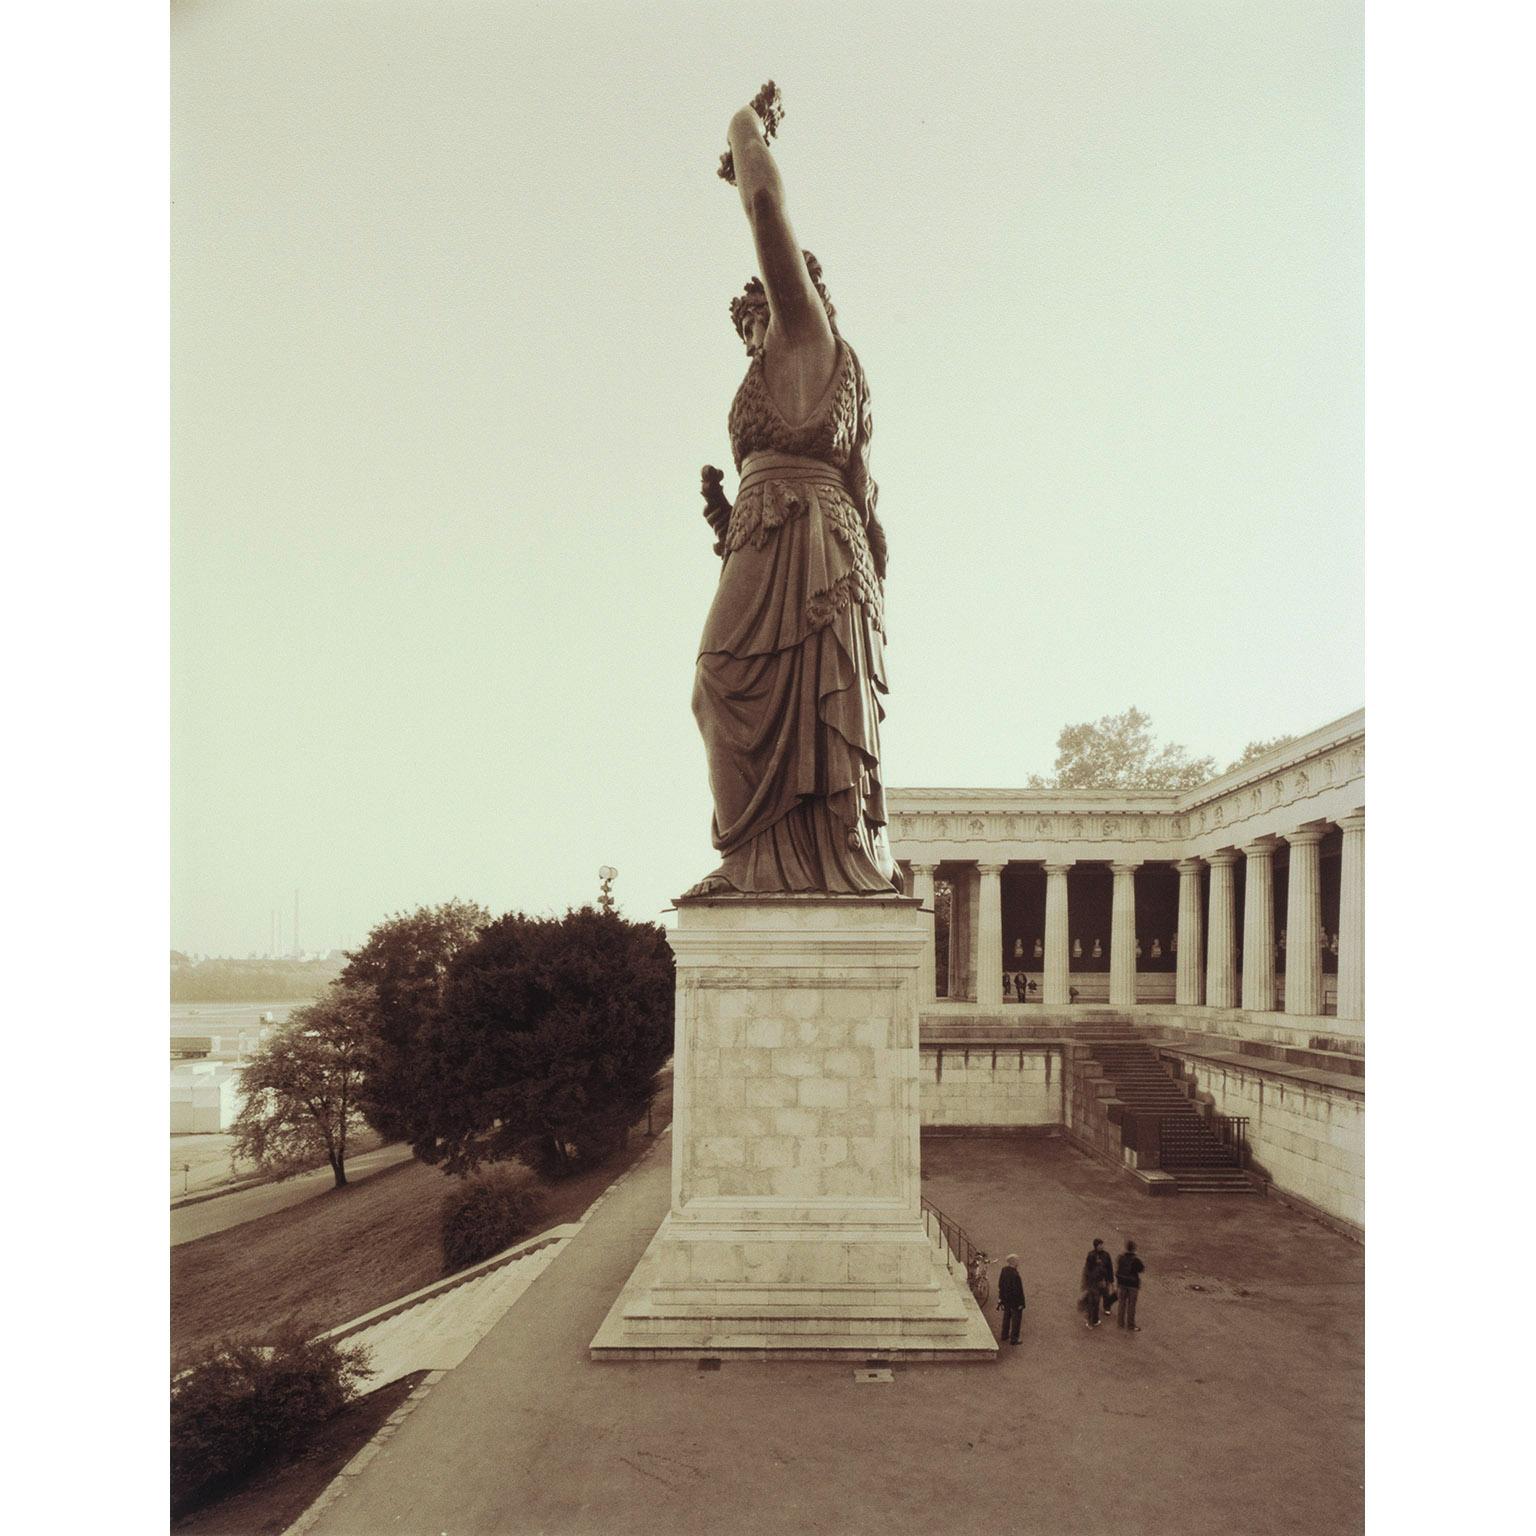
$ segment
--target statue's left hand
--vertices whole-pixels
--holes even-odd
[[[705,502],[703,514],[716,536],[715,553],[724,556],[724,542],[733,508],[723,491],[723,472],[715,466],[705,465],[701,472],[701,494]]]

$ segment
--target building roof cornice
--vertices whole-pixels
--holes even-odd
[[[1362,708],[1271,750],[1238,769],[1230,771],[1191,789],[1180,791],[1176,797],[1178,810],[1185,811],[1217,799],[1249,784],[1302,765],[1309,760],[1363,739],[1365,732],[1365,712]]]
[[[1111,810],[1126,814],[1182,814],[1350,744],[1363,740],[1365,712],[1362,708],[1269,751],[1239,769],[1232,770],[1191,789],[1176,791],[1133,789],[1034,789],[994,787],[920,786],[887,788],[887,796],[893,811],[982,814],[1069,814],[1075,810]]]

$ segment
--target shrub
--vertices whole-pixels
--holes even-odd
[[[292,1325],[266,1346],[249,1337],[234,1337],[208,1347],[174,1369],[171,1385],[171,1493],[173,1513],[203,1503],[269,1458],[300,1445],[309,1433],[352,1399],[367,1370],[367,1349],[307,1337]]]
[[[441,1243],[445,1273],[493,1256],[520,1238],[543,1209],[543,1189],[525,1168],[490,1167],[479,1173],[458,1180],[443,1200],[441,1218]]]

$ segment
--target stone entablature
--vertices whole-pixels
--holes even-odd
[[[1067,852],[1077,861],[1169,861],[1207,855],[1217,849],[1282,835],[1310,821],[1336,821],[1364,803],[1364,712],[1359,710],[1194,789],[1176,792],[981,788],[894,788],[886,791],[896,858],[926,863],[982,861],[1049,861]]]

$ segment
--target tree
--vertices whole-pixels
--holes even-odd
[[[1246,766],[1253,761],[1269,752],[1287,744],[1295,739],[1294,734],[1284,734],[1272,738],[1250,741],[1242,751],[1238,758],[1228,764],[1226,771],[1231,772]]]
[[[245,1100],[233,1126],[236,1156],[268,1169],[307,1166],[323,1158],[332,1168],[336,1188],[346,1185],[345,1161],[349,1137],[364,1124],[357,1098],[370,1053],[372,997],[365,989],[335,985],[316,1003],[295,1010],[287,1022],[265,1040],[239,1074]]]
[[[1169,743],[1157,746],[1152,734],[1150,717],[1133,706],[1118,715],[1106,715],[1096,722],[1064,726],[1058,736],[1054,776],[1031,775],[1029,788],[1094,788],[1173,790],[1190,788],[1208,781],[1216,773],[1214,757],[1191,758],[1185,746]]]
[[[476,903],[454,899],[434,907],[421,907],[409,914],[395,914],[375,926],[360,949],[350,952],[340,978],[344,986],[369,988],[374,999],[370,1023],[372,1049],[362,1095],[363,1113],[374,1128],[389,1138],[409,1137],[415,1106],[422,1092],[416,1078],[422,1061],[422,1042],[440,1007],[443,982],[455,957],[475,942],[491,921],[491,913]]]
[[[675,967],[663,928],[585,907],[554,919],[511,914],[498,920],[452,962],[439,1008],[424,1037],[410,1136],[416,1156],[461,1174],[484,1162],[525,1154],[555,1174],[601,1159],[618,1146],[655,1091],[657,1074],[671,1053]]]

